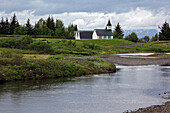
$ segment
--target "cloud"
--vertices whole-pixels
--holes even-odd
[[[108,19],[112,19],[111,20],[113,27],[119,22],[122,28],[122,29],[126,30],[135,29],[157,29],[158,24],[159,25],[162,25],[165,21],[165,20],[169,22],[170,20],[170,16],[169,11],[167,14],[166,10],[163,9],[159,10],[149,10],[145,8],[142,8],[138,7],[135,9],[131,9],[130,11],[126,12],[119,13],[113,12],[106,13],[98,12],[73,12],[67,13],[51,14],[51,17],[52,15],[54,19],[58,19],[63,20],[63,21],[66,26],[72,23],[77,24],[79,29],[84,30],[91,30],[97,28],[105,28],[105,26],[107,23]],[[33,24],[41,18],[47,19],[49,15],[50,14],[42,15],[36,15],[34,10],[25,10],[23,11],[16,11],[11,13],[1,12],[0,13],[0,17],[5,17],[12,18],[10,17],[14,14],[12,13],[16,13],[18,19],[20,24],[25,24],[28,18],[30,18],[32,24]]]
[[[152,2],[149,0],[82,0],[84,1],[80,0],[12,0],[12,3],[11,0],[0,0],[0,9],[1,13],[3,11],[7,13],[12,13],[10,12],[16,11],[31,10],[35,11],[35,15],[40,15],[51,14],[69,12],[97,12],[108,13],[115,12],[117,13],[128,12],[132,9],[136,9],[138,7],[142,7],[146,8],[150,10],[166,9],[167,12],[170,12],[170,4],[169,0],[152,0]]]

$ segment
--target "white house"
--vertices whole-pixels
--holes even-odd
[[[110,21],[109,19],[105,29],[95,29],[92,31],[76,31],[75,38],[76,40],[85,39],[113,39],[112,26]]]

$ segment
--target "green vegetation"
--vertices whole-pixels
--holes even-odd
[[[89,44],[90,42],[92,44],[93,43],[97,45],[98,46],[104,47],[109,46],[113,47],[122,46],[134,44],[135,43],[126,40],[116,39],[108,39],[106,40],[100,39],[96,40],[76,40],[77,42]]]
[[[159,39],[160,41],[165,40],[170,40],[170,31],[169,22],[168,24],[165,20],[165,22],[162,26],[161,30],[159,34]]]
[[[0,56],[0,82],[22,80],[33,80],[38,79],[55,78],[72,77],[85,75],[89,74],[106,73],[110,72],[114,72],[117,70],[116,69],[115,65],[109,63],[101,59],[97,58],[80,58],[83,60],[58,60],[50,59],[40,60],[26,59],[22,58],[22,55],[18,54],[9,54],[9,52],[2,52]]]
[[[123,39],[124,33],[123,35],[123,31],[120,26],[118,22],[117,26],[115,26],[115,30],[113,32],[113,38],[122,39]]]
[[[5,21],[3,17],[2,18],[0,21],[0,34],[5,35],[30,35],[34,36],[34,37],[38,35],[49,36],[53,36],[61,38],[70,39],[74,39],[74,31],[78,30],[77,29],[77,25],[70,24],[68,27],[65,27],[63,22],[60,20],[56,19],[56,22],[55,23],[53,17],[51,17],[49,16],[47,20],[45,20],[41,18],[35,25],[31,25],[30,23],[30,19],[28,19],[26,23],[24,25],[20,25],[18,20],[17,19],[16,15],[14,14],[12,18],[11,18],[9,23],[8,19],[7,17]]]
[[[125,37],[125,41],[126,40],[134,42],[138,42],[138,38],[136,33],[134,32],[131,33],[131,34]]]
[[[168,41],[157,41],[155,42],[150,42],[136,48],[140,51],[149,52],[170,52],[170,42]]]

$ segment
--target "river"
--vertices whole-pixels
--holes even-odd
[[[19,82],[12,82],[0,84],[0,113],[121,113],[128,110],[134,110],[139,108],[157,104],[161,104],[167,100],[162,98],[164,91],[170,91],[170,66],[156,66],[152,65],[148,66],[124,66],[116,65],[119,70],[115,73],[96,75],[92,75],[80,77],[65,79],[55,79],[35,81]]]

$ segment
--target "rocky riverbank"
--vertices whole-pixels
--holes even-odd
[[[166,102],[165,104],[161,105],[155,105],[145,108],[140,108],[136,111],[126,112],[124,113],[170,113],[170,102]]]

